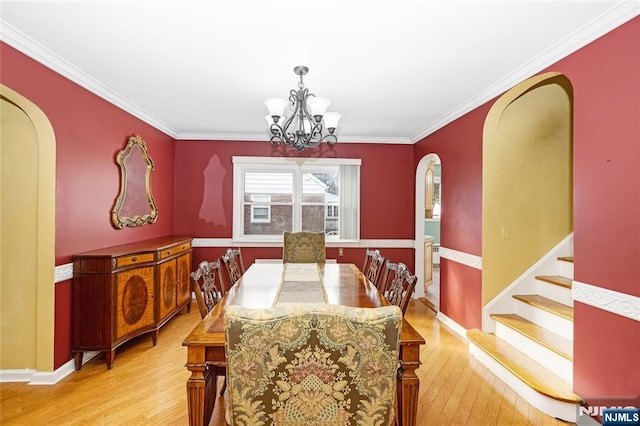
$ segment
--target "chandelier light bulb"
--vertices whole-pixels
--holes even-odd
[[[270,116],[275,116],[282,117],[284,114],[284,109],[287,107],[288,103],[286,100],[278,98],[270,98],[264,101],[266,106],[267,106]]]
[[[324,116],[324,121],[326,126],[329,131],[329,132],[333,133],[337,127],[340,119],[342,115],[340,113],[334,112],[327,112]]]
[[[321,97],[310,96],[307,100],[307,105],[312,116],[324,116],[328,107],[330,103],[328,99]]]

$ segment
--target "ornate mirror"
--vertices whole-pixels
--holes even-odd
[[[112,211],[112,223],[116,228],[121,229],[127,226],[133,227],[156,222],[158,213],[157,208],[151,190],[151,173],[154,169],[154,164],[148,154],[145,143],[139,135],[130,136],[124,149],[118,152],[116,156],[116,162],[120,166],[121,174],[120,191]]]

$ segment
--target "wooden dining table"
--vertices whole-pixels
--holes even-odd
[[[270,308],[282,298],[286,296],[286,302],[291,302],[300,297],[299,302],[315,302],[314,298],[323,297],[325,303],[357,307],[377,307],[389,304],[376,288],[355,265],[339,263],[318,265],[322,286],[322,293],[300,291],[294,287],[283,293],[283,271],[288,264],[276,263],[254,263],[224,297],[182,342],[187,348],[187,369],[192,373],[187,382],[188,415],[190,425],[208,425],[212,414],[217,394],[217,379],[215,373],[215,364],[225,363],[225,340],[223,318],[226,306],[239,305],[250,308]],[[400,338],[399,365],[397,376],[397,410],[398,424],[405,426],[415,426],[418,400],[419,380],[414,371],[420,366],[419,349],[425,342],[421,335],[404,318]]]

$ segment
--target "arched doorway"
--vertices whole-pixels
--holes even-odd
[[[52,126],[46,116],[35,104],[4,85],[0,85],[0,95],[2,123],[0,135],[0,151],[2,155],[2,165],[0,169],[1,195],[0,227],[2,246],[0,253],[2,306],[0,313],[2,356],[0,360],[0,369],[25,369],[47,372],[54,371],[54,346],[55,294],[54,289],[55,241],[55,138]]]
[[[418,278],[418,284],[416,288],[416,297],[425,297],[428,305],[437,310],[439,309],[439,271],[437,267],[437,252],[433,252],[439,247],[440,237],[440,226],[441,216],[440,212],[441,180],[441,165],[439,156],[433,152],[420,159],[416,171],[415,252],[415,272]]]
[[[573,231],[572,174],[572,119],[573,89],[567,77],[557,72],[551,72],[533,77],[515,86],[496,101],[487,115],[483,129],[482,224],[482,302],[484,307],[544,255]]]

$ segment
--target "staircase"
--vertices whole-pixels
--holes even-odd
[[[513,308],[504,313],[489,313],[495,332],[485,332],[475,329],[467,331],[471,354],[475,357],[531,404],[546,414],[570,422],[576,422],[581,398],[572,392],[573,374],[573,304],[571,293],[573,274],[573,256],[557,256],[552,263],[557,275],[534,275],[534,280],[515,288],[526,291],[521,294],[516,291],[506,292],[512,301],[510,306],[501,301],[500,307],[509,306]],[[549,261],[543,270],[550,271]]]

